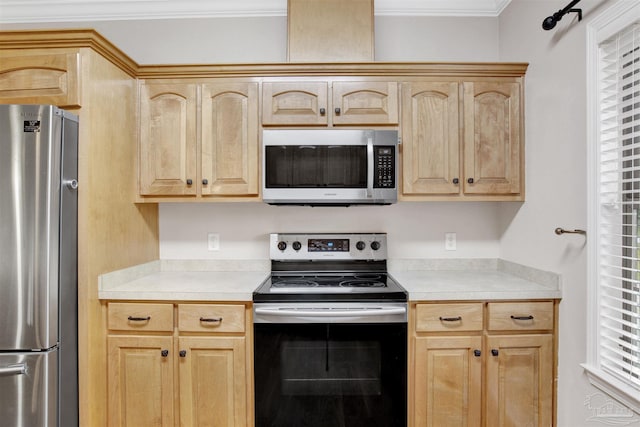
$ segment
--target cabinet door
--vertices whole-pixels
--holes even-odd
[[[9,56],[4,52],[0,64],[0,102],[4,104],[12,103],[19,104],[51,104],[63,107],[80,107],[80,53],[48,53],[41,55],[23,55]]]
[[[258,83],[212,83],[202,85],[202,138],[201,142],[202,170],[202,195],[237,196],[258,196],[259,149],[258,126]]]
[[[240,427],[248,427],[245,345],[245,337],[179,337],[179,350],[184,352],[179,359],[180,391],[180,410],[181,426]]]
[[[169,427],[174,425],[173,340],[171,336],[108,336],[108,425],[115,427]]]
[[[481,425],[481,380],[482,358],[476,351],[480,351],[482,338],[478,336],[457,336],[453,337],[416,337],[415,359],[415,427],[468,427]]]
[[[403,116],[403,145],[402,149],[403,163],[403,194],[413,195],[430,194],[458,194],[460,190],[460,158],[458,82],[422,82],[420,83],[403,83],[402,88]]]
[[[520,92],[521,88],[519,83],[505,82],[464,82],[464,165],[465,169],[464,192],[468,194],[495,194],[504,195],[521,193],[522,155],[521,138],[521,122],[522,118]]]
[[[195,195],[197,174],[196,105],[196,86],[191,84],[172,84],[150,83],[141,85],[140,114],[140,172],[139,183],[141,195]]]
[[[553,387],[553,339],[551,334],[541,334],[541,335],[487,336],[486,375],[486,425],[493,427],[547,427],[552,425]]]
[[[327,103],[328,82],[264,82],[263,87],[263,125],[328,125]]]
[[[393,125],[398,124],[398,86],[396,82],[334,82],[332,90],[333,100],[333,125]]]

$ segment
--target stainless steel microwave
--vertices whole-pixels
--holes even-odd
[[[263,131],[263,200],[268,204],[313,205],[390,204],[397,202],[398,172],[398,130],[294,129],[269,129]]]

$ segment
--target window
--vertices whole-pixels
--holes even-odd
[[[598,89],[589,96],[589,104],[594,107],[592,118],[593,125],[591,165],[592,183],[590,198],[590,279],[589,294],[590,299],[589,356],[585,366],[593,383],[617,397],[624,403],[638,411],[640,407],[640,305],[640,6],[634,2],[634,7],[624,6],[629,10],[625,12],[619,7],[607,17],[594,21],[590,35],[591,59],[593,87]]]

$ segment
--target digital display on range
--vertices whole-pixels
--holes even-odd
[[[350,252],[349,245],[350,244],[349,239],[308,239],[308,252]]]

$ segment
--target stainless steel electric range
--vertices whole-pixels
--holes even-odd
[[[272,274],[254,293],[254,358],[256,427],[406,427],[407,322],[407,293],[387,272],[387,250],[386,233],[357,233],[353,234],[271,234],[270,239]]]

